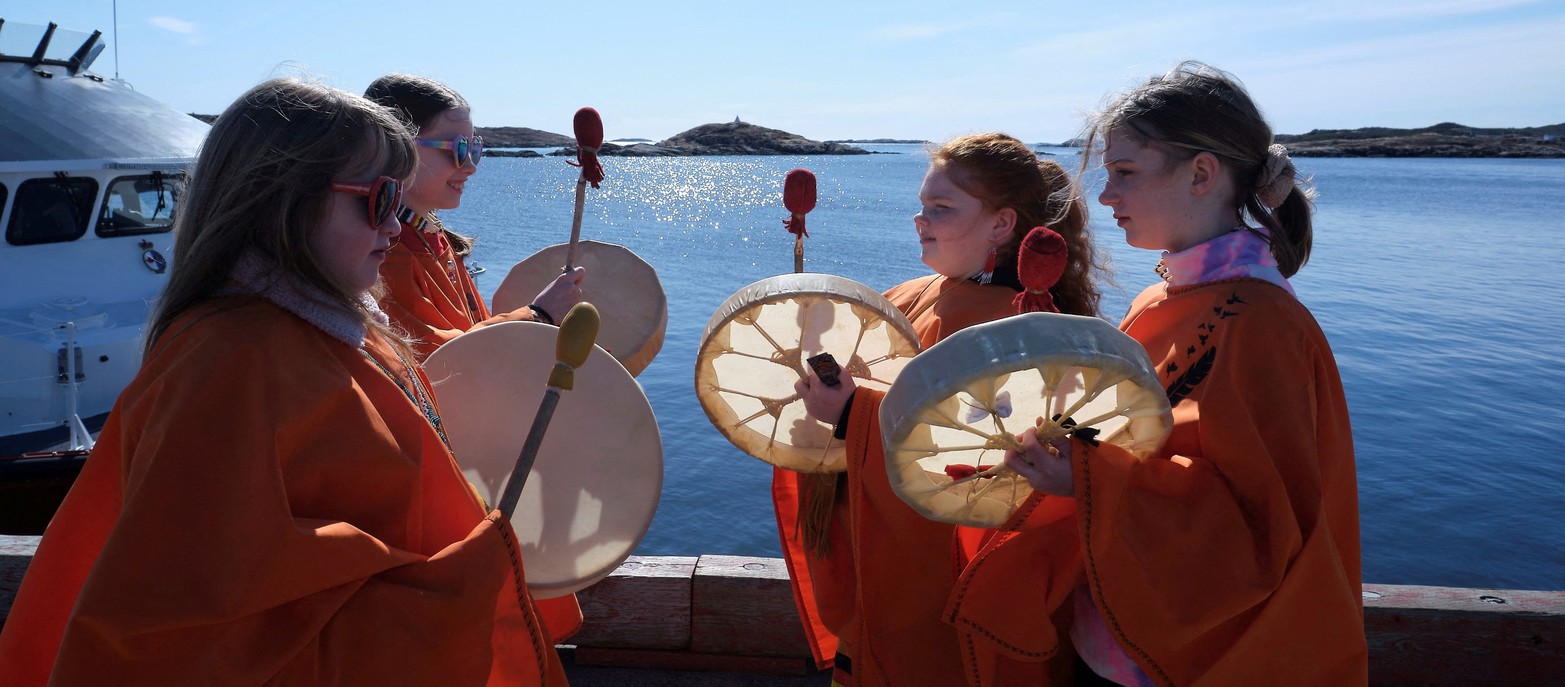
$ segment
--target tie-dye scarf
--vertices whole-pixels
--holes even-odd
[[[1262,236],[1267,230],[1239,228],[1177,253],[1163,252],[1157,271],[1173,287],[1240,277],[1252,277],[1278,285],[1292,295],[1296,295],[1290,283],[1280,273],[1267,241]]]

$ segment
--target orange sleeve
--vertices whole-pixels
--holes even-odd
[[[958,685],[964,682],[962,651],[955,628],[944,619],[944,610],[957,577],[955,526],[926,519],[902,500],[891,487],[887,471],[879,413],[885,393],[861,387],[854,395],[847,423],[848,491],[856,571],[854,634],[843,639],[853,650],[855,681],[865,684],[916,685]]]
[[[535,321],[534,313],[526,307],[503,313],[491,314],[459,258],[454,258],[459,283],[453,283],[441,266],[439,257],[410,249],[400,244],[394,244],[381,268],[382,283],[385,291],[379,300],[380,306],[396,327],[410,337],[420,361],[442,344],[474,328],[510,321]]]
[[[380,306],[397,328],[409,336],[420,359],[426,357],[443,343],[467,331],[473,325],[456,300],[454,288],[442,274],[432,273],[425,261],[434,259],[426,254],[415,254],[400,245],[393,245],[380,269],[385,292],[379,299]]]
[[[830,553],[822,559],[811,555],[804,544],[798,523],[803,482],[811,477],[799,472],[773,467],[772,493],[782,549],[797,607],[817,668],[832,667],[842,634],[852,635],[851,625],[855,617],[855,569],[847,497],[839,492],[833,504],[828,539]],[[841,480],[840,472],[832,476]]]
[[[507,312],[499,313],[488,318],[473,325],[469,330],[476,329],[487,326],[508,322],[516,322],[541,321],[529,307],[523,307]]]
[[[578,598],[574,593],[562,596],[545,599],[536,599],[534,603],[544,626],[548,630],[548,634],[554,643],[563,643],[580,631],[584,619]]]

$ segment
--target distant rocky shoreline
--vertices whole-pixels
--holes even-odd
[[[1346,130],[1313,130],[1304,134],[1275,136],[1295,157],[1466,158],[1565,158],[1565,124],[1525,128],[1478,128],[1449,122],[1418,129],[1401,129],[1374,127]],[[816,141],[795,134],[735,120],[734,122],[701,125],[656,143],[637,138],[617,139],[630,145],[606,142],[599,152],[600,156],[649,157],[727,155],[863,155],[871,152],[850,144],[921,144],[927,141],[889,138]],[[489,155],[500,157],[542,157],[538,151],[497,149],[557,148],[549,155],[575,155],[574,137],[523,127],[477,127],[476,132],[484,138]],[[1074,140],[1059,144],[1063,147],[1079,147],[1082,141]],[[216,115],[190,115],[210,123]]]
[[[1350,157],[1411,158],[1434,157],[1463,158],[1565,158],[1565,124],[1521,129],[1490,129],[1467,127],[1453,122],[1420,129],[1365,128],[1350,130],[1317,130],[1301,135],[1277,135],[1276,140],[1287,147],[1291,155],[1299,157]]]
[[[859,144],[928,144],[932,142],[918,139],[902,139],[878,138],[876,139],[841,139],[828,141],[828,143]]]
[[[858,147],[840,143],[815,141],[792,133],[739,121],[701,125],[656,143],[635,143],[628,145],[604,144],[599,150],[599,156],[646,157],[733,155],[861,155],[870,153]],[[575,155],[575,147],[571,146],[550,155]]]

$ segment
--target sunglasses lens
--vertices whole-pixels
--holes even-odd
[[[469,140],[464,136],[458,136],[454,141],[453,149],[456,166],[461,167],[467,164],[469,160]]]
[[[483,138],[475,136],[470,140],[469,147],[470,158],[472,163],[476,166],[482,158],[484,153]]]
[[[387,219],[396,209],[400,194],[400,184],[396,179],[382,178],[372,191],[371,206],[371,217],[376,227],[384,223]]]

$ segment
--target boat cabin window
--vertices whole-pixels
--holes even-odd
[[[155,172],[150,175],[119,177],[110,183],[99,212],[96,228],[97,235],[107,237],[166,232],[171,231],[177,202],[184,192],[182,177]]]
[[[72,241],[84,235],[92,217],[92,207],[98,188],[98,181],[88,177],[67,177],[63,173],[53,178],[29,179],[18,185],[5,235],[7,242],[14,245],[24,245]]]

